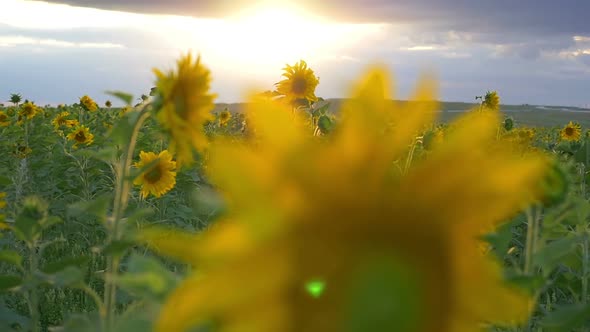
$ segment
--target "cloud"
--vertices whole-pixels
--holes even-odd
[[[392,23],[417,22],[434,26],[446,26],[449,30],[466,31],[534,31],[551,34],[555,33],[578,34],[590,31],[590,27],[587,23],[587,14],[590,10],[590,2],[583,0],[521,0],[517,1],[511,0],[480,1],[464,0],[326,0],[319,2],[312,0],[301,0],[297,2],[321,15],[335,17],[344,20],[362,22],[383,22]],[[49,0],[49,2],[133,12],[187,15],[198,17],[221,17],[252,3],[244,0],[119,0]],[[265,1],[269,4],[276,4],[278,1]]]
[[[22,45],[41,46],[55,47],[78,48],[123,48],[124,46],[120,44],[112,43],[104,43],[82,42],[71,42],[62,40],[33,38],[21,36],[0,36],[0,47],[13,47]]]

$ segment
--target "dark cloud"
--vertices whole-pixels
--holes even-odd
[[[319,2],[311,0],[297,1],[307,8],[311,8],[321,15],[361,22],[416,23],[434,27],[443,27],[450,30],[465,31],[517,33],[522,32],[534,33],[542,37],[543,34],[590,34],[587,14],[590,10],[590,0],[499,0],[489,1],[455,0],[326,0]],[[241,0],[67,0],[46,0],[50,2],[82,6],[142,13],[152,13],[186,15],[198,17],[220,17],[234,10],[245,7],[253,2]]]

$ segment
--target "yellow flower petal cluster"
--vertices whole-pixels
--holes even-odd
[[[406,155],[408,147],[422,130],[432,124],[437,109],[435,81],[425,78],[418,86],[414,103],[398,108],[391,102],[390,85],[385,69],[375,67],[362,78],[341,110],[342,122],[329,140],[315,141],[292,115],[266,103],[254,107],[251,119],[260,135],[256,145],[215,144],[211,149],[210,177],[225,195],[229,204],[227,218],[208,233],[192,236],[158,230],[145,231],[142,238],[158,251],[199,266],[199,272],[187,278],[166,301],[156,326],[156,331],[185,331],[195,325],[213,321],[220,331],[290,331],[323,332],[356,330],[379,331],[452,332],[479,331],[483,323],[495,322],[509,324],[526,322],[531,310],[530,297],[504,283],[500,265],[479,251],[480,236],[537,198],[537,183],[545,173],[547,161],[531,154],[526,157],[516,154],[496,140],[500,118],[497,112],[470,112],[463,117],[426,159],[418,161],[404,175],[397,171],[393,163]],[[309,283],[324,285],[321,296],[309,294]]]
[[[80,104],[86,111],[93,112],[97,110],[98,108],[98,104],[91,98],[87,95],[85,95],[78,100],[80,100]]]
[[[494,111],[499,111],[500,109],[500,99],[498,93],[495,91],[488,91],[484,97],[484,99],[482,105],[484,109]]]
[[[6,207],[6,203],[5,199],[6,197],[6,193],[4,192],[0,192],[0,209],[4,209],[2,208]],[[4,220],[4,214],[0,213],[0,229],[5,228],[2,226],[6,226],[3,224]]]
[[[569,141],[579,141],[581,137],[582,132],[580,124],[570,121],[560,132],[560,137],[562,140]]]
[[[0,127],[5,127],[9,125],[10,125],[10,119],[8,115],[3,111],[0,111]]]
[[[79,125],[69,134],[67,135],[67,139],[74,141],[74,146],[76,149],[79,145],[83,144],[88,145],[92,144],[94,139],[94,135],[91,133],[89,128],[83,125]]]
[[[58,130],[64,127],[68,128],[72,128],[79,125],[79,121],[74,119],[70,119],[66,118],[71,114],[69,112],[65,111],[64,112],[60,112],[52,121],[52,123],[55,129]]]
[[[170,149],[175,156],[179,167],[193,164],[193,149],[200,150],[206,148],[207,142],[203,127],[206,122],[215,119],[211,113],[214,107],[213,99],[217,96],[209,92],[211,79],[210,72],[202,63],[199,56],[194,62],[192,57],[189,53],[177,62],[177,70],[166,74],[154,68],[157,79],[156,86],[158,93],[155,103],[160,103],[161,107],[157,115],[158,122],[171,136]]]
[[[286,97],[289,102],[292,102],[298,99],[305,99],[309,101],[316,101],[315,90],[319,83],[319,79],[315,75],[312,69],[307,67],[307,63],[301,59],[299,62],[292,66],[288,65],[282,69],[286,72],[282,75],[286,78],[276,84],[278,93]]]
[[[31,102],[27,102],[22,105],[18,114],[18,120],[19,124],[23,123],[25,119],[30,120],[34,118],[39,112],[40,110],[38,106]]]
[[[140,161],[135,163],[134,166],[140,169],[145,167],[149,167],[138,176],[134,181],[135,185],[141,186],[141,195],[143,199],[150,195],[150,194],[158,198],[160,197],[169,191],[175,186],[176,180],[176,162],[172,160],[172,155],[166,150],[164,150],[158,154],[151,152],[140,151]]]
[[[219,115],[219,125],[221,126],[225,126],[228,124],[232,117],[231,113],[227,110],[223,110]]]

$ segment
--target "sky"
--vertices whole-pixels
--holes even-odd
[[[447,101],[472,101],[489,90],[497,90],[504,104],[528,104],[590,107],[590,25],[587,15],[590,11],[589,0],[412,0],[301,0],[297,1],[191,0],[54,0],[48,1],[0,0],[0,104],[12,93],[19,93],[41,105],[75,102],[86,93],[101,103],[108,99],[107,90],[118,90],[131,93],[138,97],[154,86],[153,67],[165,71],[173,69],[178,58],[188,52],[200,54],[202,61],[212,72],[212,91],[218,94],[217,102],[241,102],[251,90],[269,90],[281,79],[282,67],[304,59],[321,80],[315,94],[325,98],[347,97],[350,84],[371,64],[386,64],[395,82],[394,99],[409,99],[420,75],[426,71],[435,72],[440,84],[440,99]]]

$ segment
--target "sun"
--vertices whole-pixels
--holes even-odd
[[[311,8],[307,8],[299,4],[288,2],[272,1],[230,10],[223,17],[212,19],[175,18],[166,22],[176,27],[174,33],[168,34],[171,42],[184,48],[188,47],[198,53],[204,54],[213,67],[218,66],[222,70],[235,72],[239,69],[239,74],[249,77],[276,74],[276,68],[282,68],[287,63],[293,63],[305,58],[312,67],[317,59],[342,54],[347,49],[354,47],[367,36],[374,35],[383,29],[382,24],[357,24],[340,21],[320,15]]]
[[[306,52],[308,57],[335,42],[335,25],[325,19],[299,7],[285,4],[281,5],[261,5],[247,8],[227,18],[228,29],[241,38],[233,38],[236,47],[244,51],[242,55],[261,64],[275,60],[290,61],[292,56]]]

